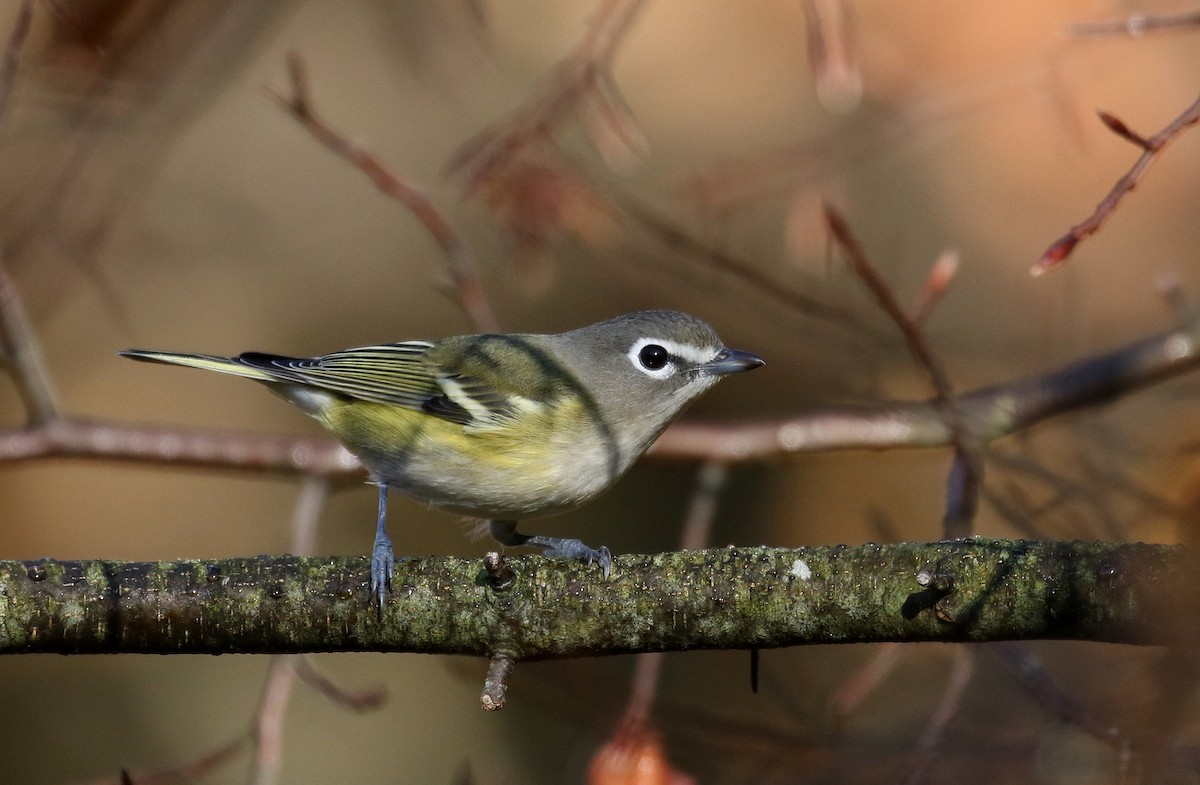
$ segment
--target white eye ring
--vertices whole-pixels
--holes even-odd
[[[680,371],[681,361],[684,365],[691,364],[699,365],[714,359],[720,347],[698,347],[688,344],[682,344],[672,340],[648,337],[643,337],[634,342],[627,353],[629,360],[638,371],[654,379],[665,380]],[[643,351],[650,347],[659,347],[665,351],[666,359],[664,364],[656,368],[646,365],[647,358],[642,356]],[[655,352],[653,356],[656,360],[658,356]]]
[[[678,371],[675,353],[671,349],[670,342],[651,338],[641,338],[632,345],[627,353],[629,360],[638,371],[652,378],[660,380],[667,379]]]

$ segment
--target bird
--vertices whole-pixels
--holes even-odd
[[[386,528],[387,496],[391,488],[446,511],[488,520],[491,535],[502,545],[539,547],[544,555],[599,564],[606,579],[612,567],[608,547],[593,549],[577,539],[519,533],[517,521],[562,513],[591,500],[618,480],[688,405],[725,376],[765,365],[756,353],[726,348],[711,325],[679,310],[643,310],[559,334],[476,334],[364,346],[303,358],[255,352],[226,356],[132,349],[118,353],[135,360],[185,366],[253,379],[319,421],[366,467],[371,482],[378,486],[378,510],[371,562],[370,599],[382,609],[396,560]]]

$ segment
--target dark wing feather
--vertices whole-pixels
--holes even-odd
[[[236,359],[239,363],[261,370],[280,380],[309,385],[355,398],[423,410],[429,400],[445,394],[436,377],[436,370],[425,358],[432,344],[414,341],[401,343],[376,345],[344,350],[313,358],[295,358],[259,353],[243,353]]]
[[[261,371],[278,380],[313,386],[353,398],[410,408],[472,428],[503,426],[521,413],[540,412],[561,390],[561,380],[546,370],[555,368],[554,362],[528,340],[528,336],[463,336],[441,340],[437,345],[418,341],[360,347],[311,358],[294,358],[258,353],[243,353],[235,361]]]

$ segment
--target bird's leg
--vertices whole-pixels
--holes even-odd
[[[541,548],[546,557],[570,559],[599,564],[606,579],[609,575],[611,570],[611,553],[605,545],[597,549],[591,548],[578,539],[523,534],[517,531],[517,521],[491,520],[489,526],[491,536],[503,545],[510,546],[525,546]]]
[[[379,494],[377,528],[372,553],[370,583],[370,598],[382,609],[386,593],[391,587],[391,578],[395,563],[392,545],[386,531],[386,516],[388,484],[379,482]]]

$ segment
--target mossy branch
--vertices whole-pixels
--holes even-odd
[[[595,568],[530,556],[488,559],[420,558],[398,565],[383,614],[367,604],[367,560],[356,557],[299,558],[288,556],[166,562],[66,561],[0,562],[0,653],[264,653],[334,651],[390,651],[461,654],[524,660],[666,650],[784,647],[801,644],[882,641],[985,641],[1027,639],[1068,639],[1144,644],[1170,644],[1194,638],[1200,597],[1195,554],[1183,546],[973,539],[947,542],[800,548],[731,548],[618,557],[608,581]]]

